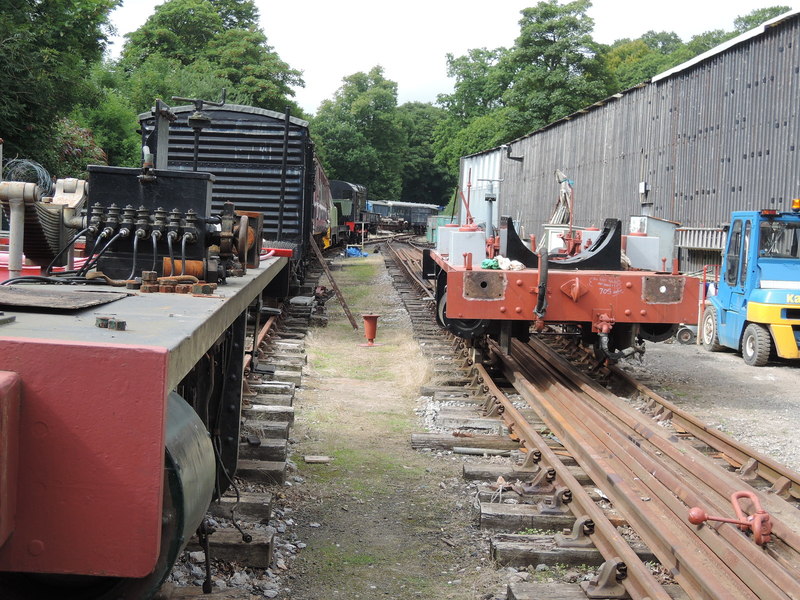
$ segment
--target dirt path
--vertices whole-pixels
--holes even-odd
[[[409,434],[420,429],[416,413],[419,386],[428,379],[429,367],[411,336],[411,324],[384,268],[382,255],[371,254],[368,258],[339,260],[343,269],[333,272],[357,320],[368,311],[380,314],[376,347],[363,348],[363,330],[354,333],[335,298],[328,301],[329,326],[311,331],[307,339],[308,367],[301,390],[296,399],[295,454],[298,469],[296,485],[284,489],[297,535],[306,545],[291,568],[288,597],[306,600],[341,598],[446,599],[492,598],[503,589],[497,583],[499,575],[489,566],[488,551],[470,513],[471,500],[465,493],[458,460],[410,450]],[[303,455],[326,455],[332,458],[331,464],[311,465],[302,462]]]

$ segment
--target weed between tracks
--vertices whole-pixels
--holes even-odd
[[[293,566],[290,598],[306,600],[393,598],[399,600],[429,598],[461,600],[485,598],[495,587],[497,576],[489,564],[487,549],[469,511],[470,501],[459,487],[442,483],[460,477],[460,461],[413,451],[410,447],[410,433],[420,429],[415,413],[419,387],[428,380],[432,370],[411,336],[411,324],[378,254],[364,258],[342,259],[344,268],[332,272],[359,324],[359,332],[354,332],[335,297],[328,301],[329,326],[312,331],[307,338],[309,366],[296,400],[296,424],[292,435],[298,440],[294,456],[302,482],[282,490],[297,525],[297,533],[307,545]],[[380,315],[376,342],[383,345],[367,348],[358,345],[365,342],[361,315],[373,312]],[[302,461],[303,454],[331,456],[330,464],[305,465]]]

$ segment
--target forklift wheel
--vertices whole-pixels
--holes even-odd
[[[771,337],[769,332],[764,326],[754,323],[750,323],[746,328],[743,335],[741,349],[743,358],[746,364],[753,366],[762,366],[766,365],[769,359],[771,348]]]

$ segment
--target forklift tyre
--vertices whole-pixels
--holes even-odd
[[[749,323],[743,334],[741,347],[742,355],[745,363],[751,366],[762,366],[766,365],[770,357],[771,345],[771,337],[769,332],[764,326],[754,323]]]
[[[707,306],[704,311],[700,331],[702,338],[702,344],[708,351],[717,352],[723,349],[718,337],[717,312],[714,306]]]

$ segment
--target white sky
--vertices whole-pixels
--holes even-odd
[[[346,76],[381,65],[387,78],[398,83],[399,104],[410,101],[434,102],[438,94],[452,91],[452,81],[446,77],[446,54],[463,55],[469,48],[511,46],[519,32],[520,9],[536,5],[537,0],[425,0],[406,0],[402,4],[377,0],[293,0],[285,1],[255,0],[261,14],[261,24],[270,44],[291,67],[302,71],[306,86],[296,90],[296,100],[308,112],[313,114],[322,100],[331,98]],[[766,6],[783,5],[799,8],[800,0],[594,0],[589,14],[595,21],[594,39],[606,44],[621,38],[635,38],[649,30],[675,32],[685,41],[696,34],[715,29],[732,30],[734,18]],[[124,4],[111,15],[120,36],[141,26],[163,0],[124,0]],[[117,56],[124,40],[119,36],[111,47],[112,55]]]

